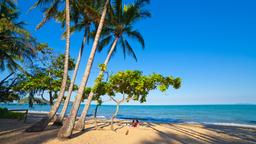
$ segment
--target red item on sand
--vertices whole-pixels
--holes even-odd
[[[139,123],[140,122],[136,119],[137,120],[133,120],[132,123],[132,127],[137,127]]]

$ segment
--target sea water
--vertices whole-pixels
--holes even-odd
[[[117,118],[122,119],[139,119],[140,121],[162,123],[197,123],[208,124],[227,125],[248,126],[252,127],[256,127],[256,105],[167,105],[169,106],[151,105],[121,105]],[[0,104],[0,107],[5,107],[9,109],[29,109],[30,112],[49,112],[50,108],[50,105],[44,105],[34,104],[33,108],[29,108],[28,104]],[[100,118],[110,118],[113,113],[114,113],[115,109],[115,105],[103,105],[98,108],[97,116]],[[94,113],[95,105],[91,105],[88,115],[90,116]],[[85,104],[81,104],[78,115],[80,115]],[[73,105],[69,105],[67,113],[68,114],[72,106]],[[62,107],[61,105],[59,112]]]

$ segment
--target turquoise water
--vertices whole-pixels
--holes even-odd
[[[256,105],[189,105],[153,106],[133,106],[121,105],[119,113],[117,118],[121,119],[125,119],[136,118],[142,120],[140,121],[159,122],[186,123],[199,123],[212,124],[235,125],[248,125],[256,127]],[[50,105],[34,105],[34,108],[29,108],[27,104],[0,104],[0,107],[6,107],[9,109],[29,109],[29,111],[33,111],[46,112],[50,110]],[[115,106],[111,105],[104,105],[98,108],[98,117],[103,117],[110,118],[112,113],[113,114],[115,110]],[[89,115],[92,115],[94,111],[95,105],[92,105],[89,111]],[[80,106],[79,113],[80,114],[84,105]],[[72,106],[69,104],[68,112]]]

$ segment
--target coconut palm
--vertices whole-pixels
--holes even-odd
[[[89,57],[84,74],[78,90],[77,95],[73,104],[70,115],[64,123],[64,124],[60,130],[59,129],[58,137],[61,138],[68,138],[72,133],[76,118],[79,107],[82,99],[84,90],[88,80],[93,62],[98,43],[103,26],[105,20],[106,12],[107,14],[107,9],[109,2],[109,0],[106,0],[99,23],[95,37],[91,51]]]
[[[134,30],[133,26],[137,21],[142,19],[143,18],[150,17],[150,12],[146,10],[143,9],[143,6],[148,3],[149,3],[149,0],[140,0],[136,1],[132,4],[123,7],[122,4],[122,0],[117,0],[114,2],[114,6],[110,9],[111,11],[108,21],[108,23],[105,27],[103,31],[103,35],[104,35],[99,43],[98,51],[99,50],[100,51],[111,42],[112,43],[107,56],[104,62],[104,67],[106,68],[101,69],[97,79],[101,80],[103,76],[104,71],[105,71],[111,57],[116,50],[116,47],[120,47],[123,51],[125,57],[126,53],[130,54],[137,62],[137,58],[135,52],[129,43],[127,39],[131,39],[136,41],[140,43],[143,49],[145,47],[144,40],[142,36],[139,31],[135,30]],[[86,104],[80,117],[75,127],[76,130],[83,130],[84,128],[85,119],[89,109],[89,107],[93,97],[93,92],[92,90],[88,97]],[[97,82],[94,84],[97,85]]]
[[[60,105],[64,95],[67,81],[68,73],[68,65],[69,57],[70,39],[70,2],[69,0],[65,0],[65,9],[66,35],[66,44],[65,55],[63,77],[60,91],[56,101],[54,105],[52,106],[50,111],[47,117],[43,118],[42,120],[37,123],[36,123],[26,130],[26,131],[30,132],[37,131],[41,131],[45,129],[45,128],[55,115]],[[58,5],[59,5],[64,1],[60,0],[51,0],[53,1],[45,0],[38,0],[36,4],[34,5],[36,6],[44,4],[50,4],[50,6],[45,12],[45,16],[46,16],[41,24],[45,22],[47,20],[55,15],[57,15],[56,14],[58,10]]]
[[[87,40],[88,42],[91,37],[91,27],[94,21],[98,19],[99,16],[97,15],[100,8],[102,8],[102,0],[92,1],[87,1],[81,0],[77,2],[79,3],[72,4],[71,15],[71,20],[74,21],[75,25],[71,27],[71,32],[76,31],[84,31],[83,39],[79,51],[77,59],[75,68],[73,74],[71,82],[69,88],[68,93],[65,100],[62,110],[59,117],[56,119],[55,123],[60,124],[62,123],[63,119],[67,109],[70,99],[73,89],[74,84],[77,74],[81,59],[83,52],[84,46]]]
[[[36,48],[38,43],[36,41],[30,34],[30,33],[23,28],[24,24],[24,22],[20,21],[18,21],[19,17],[19,14],[14,0],[1,0],[0,3],[0,71],[4,71],[7,69],[11,72],[13,72],[18,69],[19,70],[24,71],[21,65],[19,64],[23,64],[28,62],[32,63],[32,58],[36,57]]]

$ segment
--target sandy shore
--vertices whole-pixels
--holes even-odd
[[[29,126],[37,119],[43,115],[30,114],[26,122],[10,119],[0,119],[0,144],[42,144],[40,143],[49,144],[117,144],[168,144],[175,143],[173,144],[188,143],[217,144],[224,143],[233,143],[256,144],[256,129],[252,128],[229,126],[223,126],[188,124],[163,124],[147,123],[143,123],[138,127],[134,128],[129,126],[129,122],[121,121],[117,122],[114,127],[116,131],[111,131],[109,124],[106,120],[100,120],[98,123],[98,129],[95,128],[95,123],[92,119],[88,121],[85,126],[86,130],[82,132],[74,132],[73,136],[71,139],[63,141],[59,140],[56,138],[59,127],[53,126],[49,126],[45,131],[41,132],[37,132],[29,133],[23,131]]]

